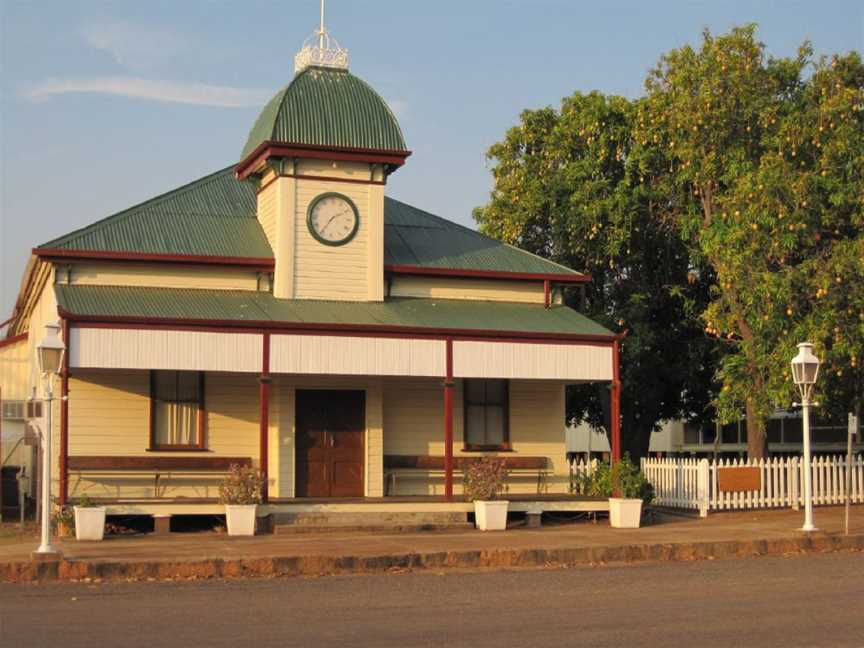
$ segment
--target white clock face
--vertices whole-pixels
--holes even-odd
[[[346,197],[338,194],[325,194],[315,199],[309,211],[307,220],[310,231],[314,237],[322,243],[329,245],[341,245],[350,241],[356,233],[359,223],[359,219],[357,210],[353,203]]]

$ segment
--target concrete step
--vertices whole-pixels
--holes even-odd
[[[446,532],[470,530],[474,528],[473,524],[466,522],[443,525],[395,525],[379,526],[369,525],[351,526],[347,525],[329,526],[305,526],[277,525],[273,527],[273,533],[277,535],[287,535],[333,533],[364,533],[377,534],[400,533],[435,532]]]
[[[343,532],[347,531],[395,532],[463,530],[472,528],[465,513],[440,512],[426,513],[407,512],[389,513],[378,512],[350,513],[315,512],[317,513],[275,513],[272,517],[272,528],[276,534],[294,533]]]

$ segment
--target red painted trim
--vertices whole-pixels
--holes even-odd
[[[444,460],[445,482],[445,497],[448,501],[452,501],[453,497],[453,394],[454,387],[453,372],[453,343],[452,339],[446,339],[446,373],[444,385],[444,419],[445,435]]]
[[[0,385],[0,468],[2,468],[3,449],[2,444],[2,427],[3,423],[2,410],[3,403],[2,390],[2,385]],[[0,507],[2,507],[3,497],[3,488],[2,479],[0,479]],[[2,476],[2,470],[0,470],[0,476]]]
[[[612,382],[610,422],[611,432],[611,446],[612,462],[619,461],[621,457],[620,403],[621,387],[619,369],[619,340],[617,339],[613,342],[612,364],[613,378]]]
[[[37,257],[53,259],[73,258],[87,260],[112,260],[146,262],[163,262],[183,264],[231,266],[247,267],[251,269],[266,270],[272,270],[276,261],[272,258],[210,256],[200,255],[158,254],[131,252],[123,252],[92,250],[70,250],[54,248],[37,248],[32,251]]]
[[[262,497],[262,502],[267,503],[269,496],[268,482],[269,478],[269,408],[270,362],[270,336],[269,332],[263,332],[262,368],[259,389],[260,410],[259,415],[260,424],[259,431],[259,468],[263,476]]]
[[[13,345],[22,341],[26,341],[28,337],[28,333],[26,332],[1,340],[0,341],[0,348],[2,348]]]
[[[60,485],[59,502],[61,506],[66,505],[68,501],[68,408],[69,377],[70,333],[69,320],[62,319],[62,335],[66,348],[63,358],[63,365],[61,375],[60,425],[59,464]]]
[[[202,371],[199,374],[199,386],[200,394],[197,419],[199,434],[199,450],[203,451],[207,450],[207,409],[206,386],[206,373]]]
[[[591,281],[590,275],[584,274],[575,275],[563,273],[534,273],[465,269],[442,268],[397,264],[389,264],[384,266],[385,272],[410,276],[470,277],[475,278],[483,278],[501,280],[527,280],[531,281],[542,280],[547,280],[558,283],[586,283]]]
[[[243,180],[253,173],[265,160],[271,157],[285,157],[315,159],[320,159],[387,164],[398,167],[404,164],[407,157],[411,156],[411,151],[397,151],[382,149],[371,149],[335,146],[324,146],[294,143],[278,143],[267,140],[263,142],[235,167],[235,175],[238,179]]]
[[[37,281],[38,270],[41,264],[39,262],[35,262],[31,265],[28,260],[28,265],[30,269],[27,275],[23,290],[19,291],[13,310],[13,314],[7,322],[14,321],[15,326],[19,323],[18,319],[21,315],[22,309],[27,296]],[[45,273],[45,278],[46,283],[50,273]]]
[[[355,184],[370,185],[386,185],[386,181],[365,180],[349,178],[336,178],[325,176],[301,174],[282,174],[269,181],[258,190],[258,194],[279,178],[293,178],[299,180],[308,180]]]
[[[583,334],[533,333],[514,331],[482,331],[471,329],[456,329],[425,327],[405,327],[386,325],[367,325],[355,324],[347,325],[294,322],[210,320],[159,318],[142,318],[119,316],[80,316],[58,308],[62,316],[68,318],[81,328],[109,328],[183,330],[206,332],[260,333],[262,329],[273,333],[370,337],[387,337],[409,339],[451,339],[459,341],[486,341],[558,344],[573,344],[608,347],[614,342],[615,336]]]
[[[547,309],[551,307],[551,283],[548,279],[543,281],[544,287],[544,305]]]

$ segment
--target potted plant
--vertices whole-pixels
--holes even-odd
[[[103,540],[105,528],[106,507],[94,504],[86,494],[78,499],[78,503],[74,507],[74,522],[76,539],[80,541],[83,540],[92,540],[99,541]]]
[[[255,535],[257,506],[261,501],[261,496],[264,480],[260,471],[251,467],[232,464],[225,478],[219,488],[220,502],[225,505],[228,534],[234,536],[251,536]]]
[[[643,504],[650,504],[654,496],[653,487],[627,455],[606,470],[608,476],[605,487],[608,491],[609,497],[609,513],[610,525],[615,528],[639,528]]]
[[[52,516],[52,520],[55,531],[58,537],[63,538],[70,537],[75,529],[75,514],[72,506],[65,505],[57,505]]]
[[[506,530],[508,501],[498,499],[499,495],[503,492],[507,475],[506,465],[504,459],[485,457],[478,461],[470,463],[464,472],[464,492],[468,500],[474,503],[475,515],[475,523],[478,529],[483,531],[490,530]]]

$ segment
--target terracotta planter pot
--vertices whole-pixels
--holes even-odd
[[[72,526],[67,522],[59,522],[57,525],[57,536],[61,538],[66,538],[70,537],[73,533]]]

